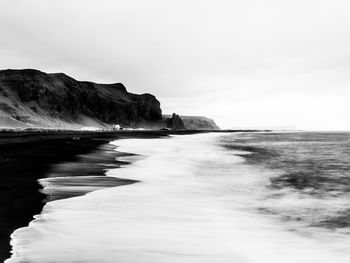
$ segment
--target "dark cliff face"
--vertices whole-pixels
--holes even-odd
[[[29,70],[6,70],[0,71],[0,113],[4,114],[21,122],[35,123],[36,117],[41,118],[45,117],[60,120],[71,123],[76,122],[84,116],[100,122],[109,124],[118,123],[126,125],[140,121],[147,121],[158,120],[162,118],[162,114],[159,101],[153,95],[147,94],[140,95],[128,93],[124,85],[120,83],[112,84],[98,84],[90,82],[84,82],[78,81],[62,73],[52,74],[48,74],[35,70],[27,69]]]

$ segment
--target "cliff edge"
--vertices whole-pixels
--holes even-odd
[[[29,69],[22,70],[0,70],[0,127],[19,128],[34,127],[51,128],[74,129],[80,128],[85,126],[106,127],[116,123],[124,125],[131,125],[139,122],[156,121],[162,119],[162,112],[160,107],[160,103],[152,94],[144,94],[140,95],[129,93],[122,83],[108,84],[101,84],[84,81],[78,81],[62,73],[48,74],[37,70]]]

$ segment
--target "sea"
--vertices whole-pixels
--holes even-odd
[[[187,135],[178,135],[162,138],[150,138],[121,139],[110,142],[119,152],[128,153],[117,158],[124,166],[106,170],[106,176],[133,180],[137,183],[100,189],[83,195],[48,202],[41,213],[26,227],[17,229],[11,236],[12,256],[6,263],[25,262],[72,262],[167,263],[179,262],[234,263],[335,263],[350,262],[350,132],[252,132],[248,133],[211,133]],[[42,187],[50,189],[50,184],[45,183]]]

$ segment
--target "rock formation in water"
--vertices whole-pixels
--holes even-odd
[[[128,125],[139,122],[162,120],[162,113],[159,102],[152,94],[144,94],[140,95],[129,93],[122,83],[108,84],[100,84],[84,81],[78,81],[62,73],[48,74],[37,70],[29,69],[23,70],[4,70],[0,71],[0,127],[35,127],[78,128],[82,126],[94,126],[102,127],[117,123],[124,125]]]
[[[166,123],[168,128],[175,130],[184,130],[185,128],[185,126],[180,116],[174,113],[173,113],[171,117],[172,118],[167,118]]]

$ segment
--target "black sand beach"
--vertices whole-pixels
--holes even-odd
[[[46,202],[59,199],[82,195],[88,192],[107,187],[112,187],[127,184],[134,183],[135,181],[114,178],[105,176],[106,170],[119,167],[124,163],[117,160],[117,158],[126,154],[115,151],[115,147],[108,143],[113,140],[124,138],[153,138],[165,136],[172,134],[184,134],[203,133],[208,131],[185,130],[181,131],[152,131],[148,130],[136,131],[100,132],[58,131],[49,130],[35,131],[0,131],[0,165],[1,169],[0,200],[0,212],[1,216],[0,227],[0,261],[10,257],[10,235],[15,229],[26,226],[32,220],[34,215],[39,214]]]
[[[106,169],[117,168],[122,164],[115,159],[124,154],[116,152],[108,142],[119,137],[114,133],[101,133],[47,132],[39,134],[34,132],[24,132],[18,133],[8,132],[0,134],[0,165],[1,169],[0,200],[0,261],[4,260],[10,256],[10,235],[16,229],[28,225],[34,215],[40,213],[45,202],[84,194],[88,192],[106,187],[111,187],[125,184],[134,183],[134,181],[114,178],[105,176]],[[57,179],[52,178],[45,181],[50,183],[50,191],[43,194],[38,179],[49,177],[61,177]],[[152,137],[156,135],[150,133],[142,136]],[[124,134],[125,137],[131,134]]]

